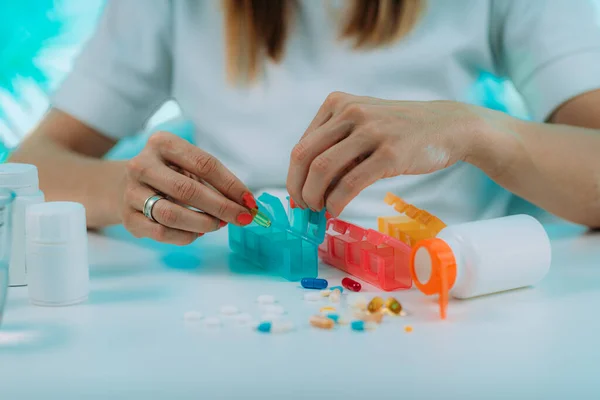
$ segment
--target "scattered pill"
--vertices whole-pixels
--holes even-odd
[[[343,287],[351,291],[355,292],[359,292],[362,288],[361,284],[347,277],[343,279],[341,283],[342,283]]]
[[[283,333],[287,332],[292,331],[294,327],[292,323],[287,321],[283,322],[272,322],[264,321],[259,324],[256,328],[259,332],[268,333]]]
[[[189,311],[184,314],[184,320],[189,321],[197,321],[203,318],[203,314],[201,312],[195,311]]]
[[[261,295],[257,298],[257,302],[261,304],[271,304],[275,303],[275,299],[274,296],[270,295]]]
[[[323,279],[315,278],[302,278],[301,283],[302,287],[309,289],[323,289],[327,288],[328,284],[327,280]]]
[[[277,314],[281,315],[285,313],[285,309],[280,305],[268,305],[264,307],[264,311],[267,313],[272,314]]]
[[[372,323],[367,322],[360,320],[356,320],[358,321],[352,321],[351,325],[351,329],[356,331],[360,331],[371,330],[376,328],[376,325]]]
[[[389,297],[386,301],[385,306],[385,308],[395,315],[399,315],[400,314],[402,310],[402,306],[400,302],[393,297]]]
[[[375,297],[369,302],[367,306],[367,310],[372,313],[378,312],[384,305],[384,300],[380,297]]]
[[[294,328],[294,324],[288,321],[278,321],[272,323],[271,332],[274,333],[283,333],[292,331]]]
[[[327,306],[323,307],[320,310],[321,313],[330,312],[334,312],[336,311],[335,307]]]
[[[407,325],[404,327],[404,331],[407,333],[409,333],[413,331],[413,330],[412,326],[408,325]]]
[[[327,289],[325,290],[323,290],[320,292],[322,297],[329,297],[329,296],[331,292],[331,290]]]
[[[341,293],[339,294],[343,293],[344,289],[342,286],[335,286],[330,288],[330,291],[338,290]]]
[[[224,305],[226,306],[222,306],[220,309],[221,314],[227,315],[229,316],[233,315],[238,314],[239,311],[237,307],[229,305]]]
[[[333,320],[324,316],[319,315],[315,315],[311,317],[310,316],[309,322],[311,325],[317,328],[324,329],[331,329],[333,328],[335,324]]]
[[[334,321],[334,323],[338,323],[338,322],[340,318],[338,314],[330,313],[326,315],[326,317]]]
[[[351,324],[351,329],[357,331],[364,331],[365,327],[365,325],[364,321],[360,320],[356,320],[358,321],[353,321]]]
[[[308,292],[304,294],[304,300],[309,301],[319,301],[322,297],[320,293],[312,292]]]
[[[219,318],[215,317],[208,317],[210,318],[206,318],[204,322],[206,326],[211,327],[217,327],[221,325],[221,321]]]
[[[257,327],[256,329],[261,332],[267,333],[271,331],[272,325],[272,323],[270,322],[261,322]]]

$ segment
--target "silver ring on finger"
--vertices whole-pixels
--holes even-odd
[[[143,210],[143,214],[149,219],[154,222],[157,222],[155,218],[153,217],[152,212],[154,205],[160,200],[166,199],[165,198],[165,197],[161,195],[156,194],[147,198],[144,203]]]

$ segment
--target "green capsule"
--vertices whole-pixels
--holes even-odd
[[[389,297],[386,302],[385,306],[387,310],[389,310],[392,314],[396,315],[400,314],[402,310],[402,306],[400,302],[394,298],[393,297]]]
[[[263,213],[260,211],[256,209],[252,209],[251,212],[252,217],[253,215],[253,221],[260,226],[267,228],[271,227],[271,222],[269,218]]]

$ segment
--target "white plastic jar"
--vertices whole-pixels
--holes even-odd
[[[421,241],[415,244],[412,251],[410,266],[415,286],[426,295],[439,294],[441,318],[445,318],[448,299],[450,295],[456,298],[463,299],[534,285],[544,278],[548,272],[551,262],[551,250],[550,241],[544,228],[535,218],[527,215],[517,215],[473,222],[446,227],[434,238]]]
[[[48,202],[27,207],[27,239],[26,246],[27,254],[29,297],[32,304],[43,306],[64,306],[76,304],[87,300],[89,292],[89,274],[87,233],[85,209],[81,204],[73,202]]]
[[[25,259],[25,214],[28,206],[44,202],[44,194],[39,189],[38,171],[36,166],[28,164],[10,163],[0,164],[0,188],[8,189],[14,192],[16,196],[12,210],[12,245],[11,258],[9,266],[9,286],[23,286],[27,285],[27,269]]]

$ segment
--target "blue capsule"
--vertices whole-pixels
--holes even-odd
[[[301,283],[302,287],[308,289],[323,289],[327,288],[328,284],[327,280],[323,279],[315,278],[302,278]]]
[[[271,322],[263,322],[259,324],[256,329],[261,332],[267,333],[271,331],[272,326]]]
[[[343,293],[344,289],[342,286],[333,286],[335,287],[331,287],[330,290],[332,291],[336,289],[340,291],[340,293]]]
[[[351,329],[357,331],[364,331],[365,329],[365,322],[361,320],[356,320],[358,321],[352,321],[351,324]]]

